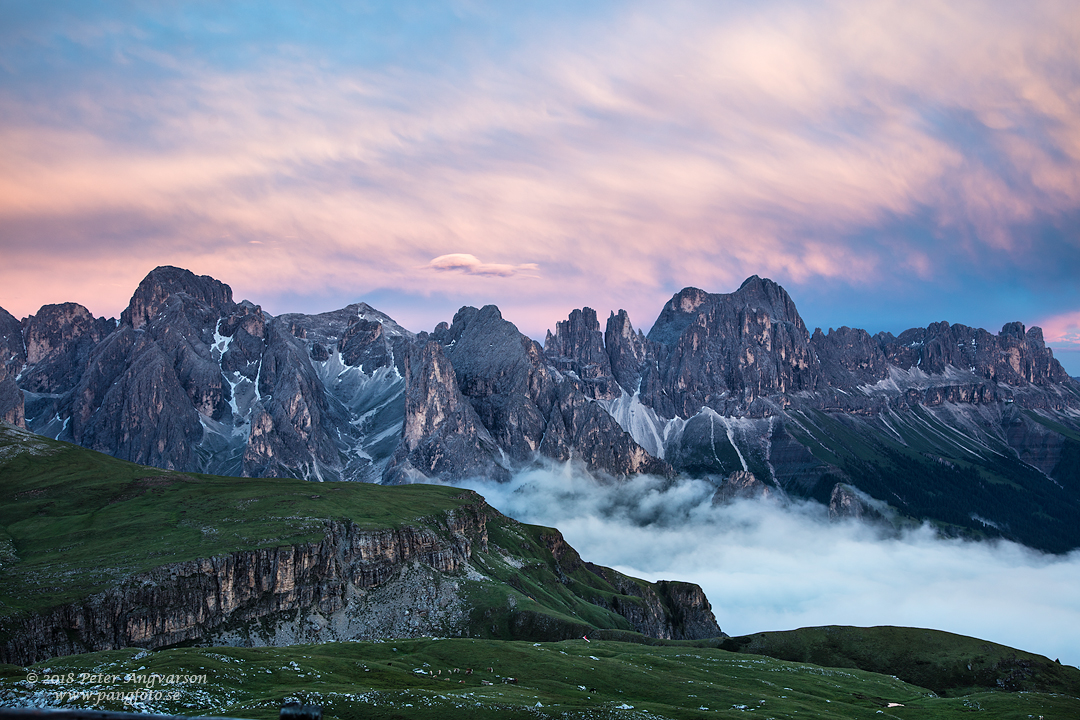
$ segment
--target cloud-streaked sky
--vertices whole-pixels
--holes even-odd
[[[161,263],[215,276],[272,313],[326,311],[363,299],[414,330],[430,329],[464,304],[496,303],[521,329],[537,338],[575,307],[628,310],[635,325],[647,329],[668,297],[686,285],[730,293],[751,273],[773,278],[790,291],[809,327],[852,326],[896,332],[942,319],[997,330],[1008,320],[1041,325],[1068,370],[1080,376],[1080,6],[1074,2],[556,2],[361,2],[355,3],[1,2],[0,7],[0,305],[21,318],[47,302],[78,301],[99,315],[118,316],[142,276]]]
[[[1042,554],[1011,542],[970,542],[940,538],[927,526],[899,533],[884,533],[878,528],[855,521],[829,522],[826,507],[815,503],[783,505],[773,501],[742,501],[722,508],[710,505],[714,487],[706,481],[684,480],[670,486],[663,479],[639,476],[621,485],[603,485],[563,464],[519,473],[510,483],[470,482],[494,507],[524,522],[558,527],[583,558],[648,580],[669,579],[696,582],[705,590],[721,628],[731,636],[820,625],[889,625],[932,628],[979,638],[1044,655],[1070,665],[1080,664],[1080,551],[1058,556]]]

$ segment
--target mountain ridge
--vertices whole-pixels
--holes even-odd
[[[119,320],[98,319],[76,304],[46,306],[22,322],[0,312],[0,416],[39,433],[165,469],[245,476],[289,475],[308,479],[382,482],[453,481],[479,475],[502,479],[540,459],[580,463],[589,473],[617,478],[639,473],[710,478],[719,488],[736,472],[748,472],[773,493],[830,501],[839,488],[853,487],[911,517],[936,521],[946,532],[1005,537],[1058,553],[1080,545],[1080,384],[1066,374],[1037,328],[1008,322],[998,334],[944,321],[894,335],[849,328],[809,331],[789,294],[774,281],[752,275],[733,293],[717,294],[690,287],[673,294],[646,335],[635,329],[626,311],[611,312],[603,330],[592,308],[576,309],[539,343],[521,333],[495,306],[461,308],[450,322],[416,335],[362,302],[328,313],[270,315],[249,301],[235,302],[227,284],[166,265],[146,275]]]

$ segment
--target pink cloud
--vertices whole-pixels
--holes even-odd
[[[538,265],[534,263],[512,264],[483,263],[472,254],[454,253],[438,256],[422,267],[426,269],[442,272],[459,272],[464,274],[491,277],[510,277],[532,273],[538,270]]]
[[[1080,208],[1080,111],[1074,47],[1080,46],[1080,7],[1052,3],[1019,10],[1013,3],[828,3],[813,13],[794,7],[711,11],[707,6],[659,11],[645,6],[572,33],[541,31],[510,56],[478,61],[464,80],[396,70],[331,70],[301,53],[258,71],[224,71],[144,55],[172,71],[154,92],[133,93],[120,84],[102,88],[97,114],[83,126],[66,125],[61,114],[0,98],[0,199],[1,305],[18,314],[67,298],[64,287],[91,295],[94,277],[116,278],[124,289],[102,294],[95,313],[118,314],[144,271],[166,261],[220,277],[253,301],[270,304],[282,288],[315,287],[359,295],[380,288],[516,307],[534,336],[565,314],[572,303],[630,311],[635,324],[647,326],[674,285],[728,291],[753,272],[787,282],[878,283],[901,267],[931,282],[944,252],[1023,258],[1029,250],[1013,227]],[[971,155],[934,125],[934,113],[976,118],[1001,168]],[[918,248],[902,237],[864,241],[881,222],[926,213],[936,240]],[[103,108],[124,108],[145,118],[149,141],[138,145]],[[143,218],[149,231],[119,230],[104,217]],[[503,278],[533,279],[542,265],[544,282],[505,283]],[[14,236],[13,224],[38,229]]]
[[[1044,337],[1048,343],[1072,346],[1080,351],[1080,310],[1049,317],[1043,320],[1040,324],[1044,332]]]

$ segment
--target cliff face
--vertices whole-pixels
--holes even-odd
[[[619,593],[609,600],[602,596],[594,596],[590,602],[614,611],[629,620],[634,630],[647,636],[665,639],[696,639],[718,637],[721,633],[710,604],[700,587],[690,583],[662,581],[653,584],[629,577],[609,568],[582,561],[576,550],[569,545],[559,531],[555,530],[541,535],[542,541],[552,553],[562,582],[570,582],[570,577],[581,568],[602,579]]]
[[[127,647],[160,648],[182,643],[252,646],[435,635],[486,635],[486,624],[474,628],[474,616],[491,609],[471,598],[478,589],[480,597],[499,596],[499,583],[477,571],[489,550],[489,523],[516,524],[493,510],[476,494],[466,490],[461,497],[470,501],[450,511],[391,528],[363,529],[350,521],[324,520],[322,540],[298,545],[260,548],[169,564],[129,576],[111,589],[42,613],[5,617],[0,662],[27,665],[53,656]],[[655,637],[715,637],[721,634],[701,589],[684,583],[651,584],[629,578],[609,569],[590,565],[591,571],[609,580],[622,600],[607,601],[575,586],[566,597],[595,603],[627,618],[636,631]],[[582,566],[578,554],[559,537],[550,547],[562,561]],[[560,631],[557,622],[549,623],[546,632],[568,637],[577,635],[578,624]],[[502,587],[511,608],[526,597]],[[512,557],[521,548],[497,548],[499,558]],[[530,608],[526,616],[537,617],[537,608]],[[544,582],[559,583],[552,575]]]
[[[460,391],[454,369],[439,343],[429,340],[421,349],[413,349],[407,354],[405,380],[405,417],[401,442],[386,469],[385,480],[390,483],[422,481],[430,477],[445,477],[456,478],[481,476],[505,479],[508,475],[507,469],[496,463],[499,447],[469,402]]]
[[[463,307],[454,317],[454,324],[437,326],[409,376],[403,445],[410,454],[423,440],[412,431],[423,423],[422,435],[443,448],[457,442],[467,455],[457,468],[442,450],[437,456],[448,471],[422,470],[424,475],[454,478],[482,475],[499,479],[507,477],[510,466],[521,465],[541,456],[558,460],[581,459],[591,470],[617,476],[644,472],[671,475],[671,467],[645,450],[593,397],[610,393],[618,384],[594,364],[563,356],[567,375],[558,370],[537,342],[522,335],[513,324],[505,321],[494,304],[481,309]],[[581,313],[566,323],[551,344],[550,354],[583,352],[603,366],[603,349],[595,314]],[[401,481],[393,463],[386,478],[390,481]],[[455,398],[465,399],[473,412],[466,412]],[[589,377],[581,379],[574,367]],[[454,411],[434,411],[444,406]],[[452,371],[446,372],[443,357]]]
[[[595,310],[587,307],[579,310],[573,310],[567,320],[557,322],[555,335],[548,333],[544,345],[544,354],[560,372],[571,373],[578,379],[583,393],[593,399],[614,399],[622,393],[613,373],[612,363],[605,346],[604,336],[600,331]]]
[[[184,642],[204,642],[250,622],[276,623],[291,615],[331,617],[350,608],[364,592],[388,583],[409,564],[418,563],[437,573],[457,574],[467,565],[475,548],[487,551],[486,507],[482,502],[452,511],[426,525],[365,531],[348,522],[326,522],[324,539],[318,543],[252,550],[167,565],[128,578],[120,587],[5,627],[12,637],[0,648],[0,661],[25,665],[51,656],[135,646],[154,649]]]
[[[644,401],[663,415],[688,418],[707,406],[724,415],[748,408],[756,398],[814,390],[820,372],[809,342],[809,334],[790,297],[778,284],[755,276],[745,281],[738,291],[729,295],[713,295],[694,288],[684,289],[665,305],[648,336],[660,363],[653,369],[646,368],[644,372],[656,372],[658,381]]]

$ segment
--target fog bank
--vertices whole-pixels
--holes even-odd
[[[683,480],[669,486],[661,479],[641,476],[622,483],[601,483],[568,465],[524,471],[505,484],[477,480],[460,483],[483,494],[491,505],[522,522],[558,527],[583,558],[648,580],[675,579],[699,583],[706,592],[722,629],[730,635],[822,625],[891,625],[933,628],[984,639],[1044,655],[1070,665],[1080,665],[1080,550],[1064,556],[1047,555],[1008,541],[977,542],[940,538],[927,525],[896,534],[855,521],[829,521],[825,507],[812,503],[745,500],[717,508],[710,505],[714,487],[706,481]]]

